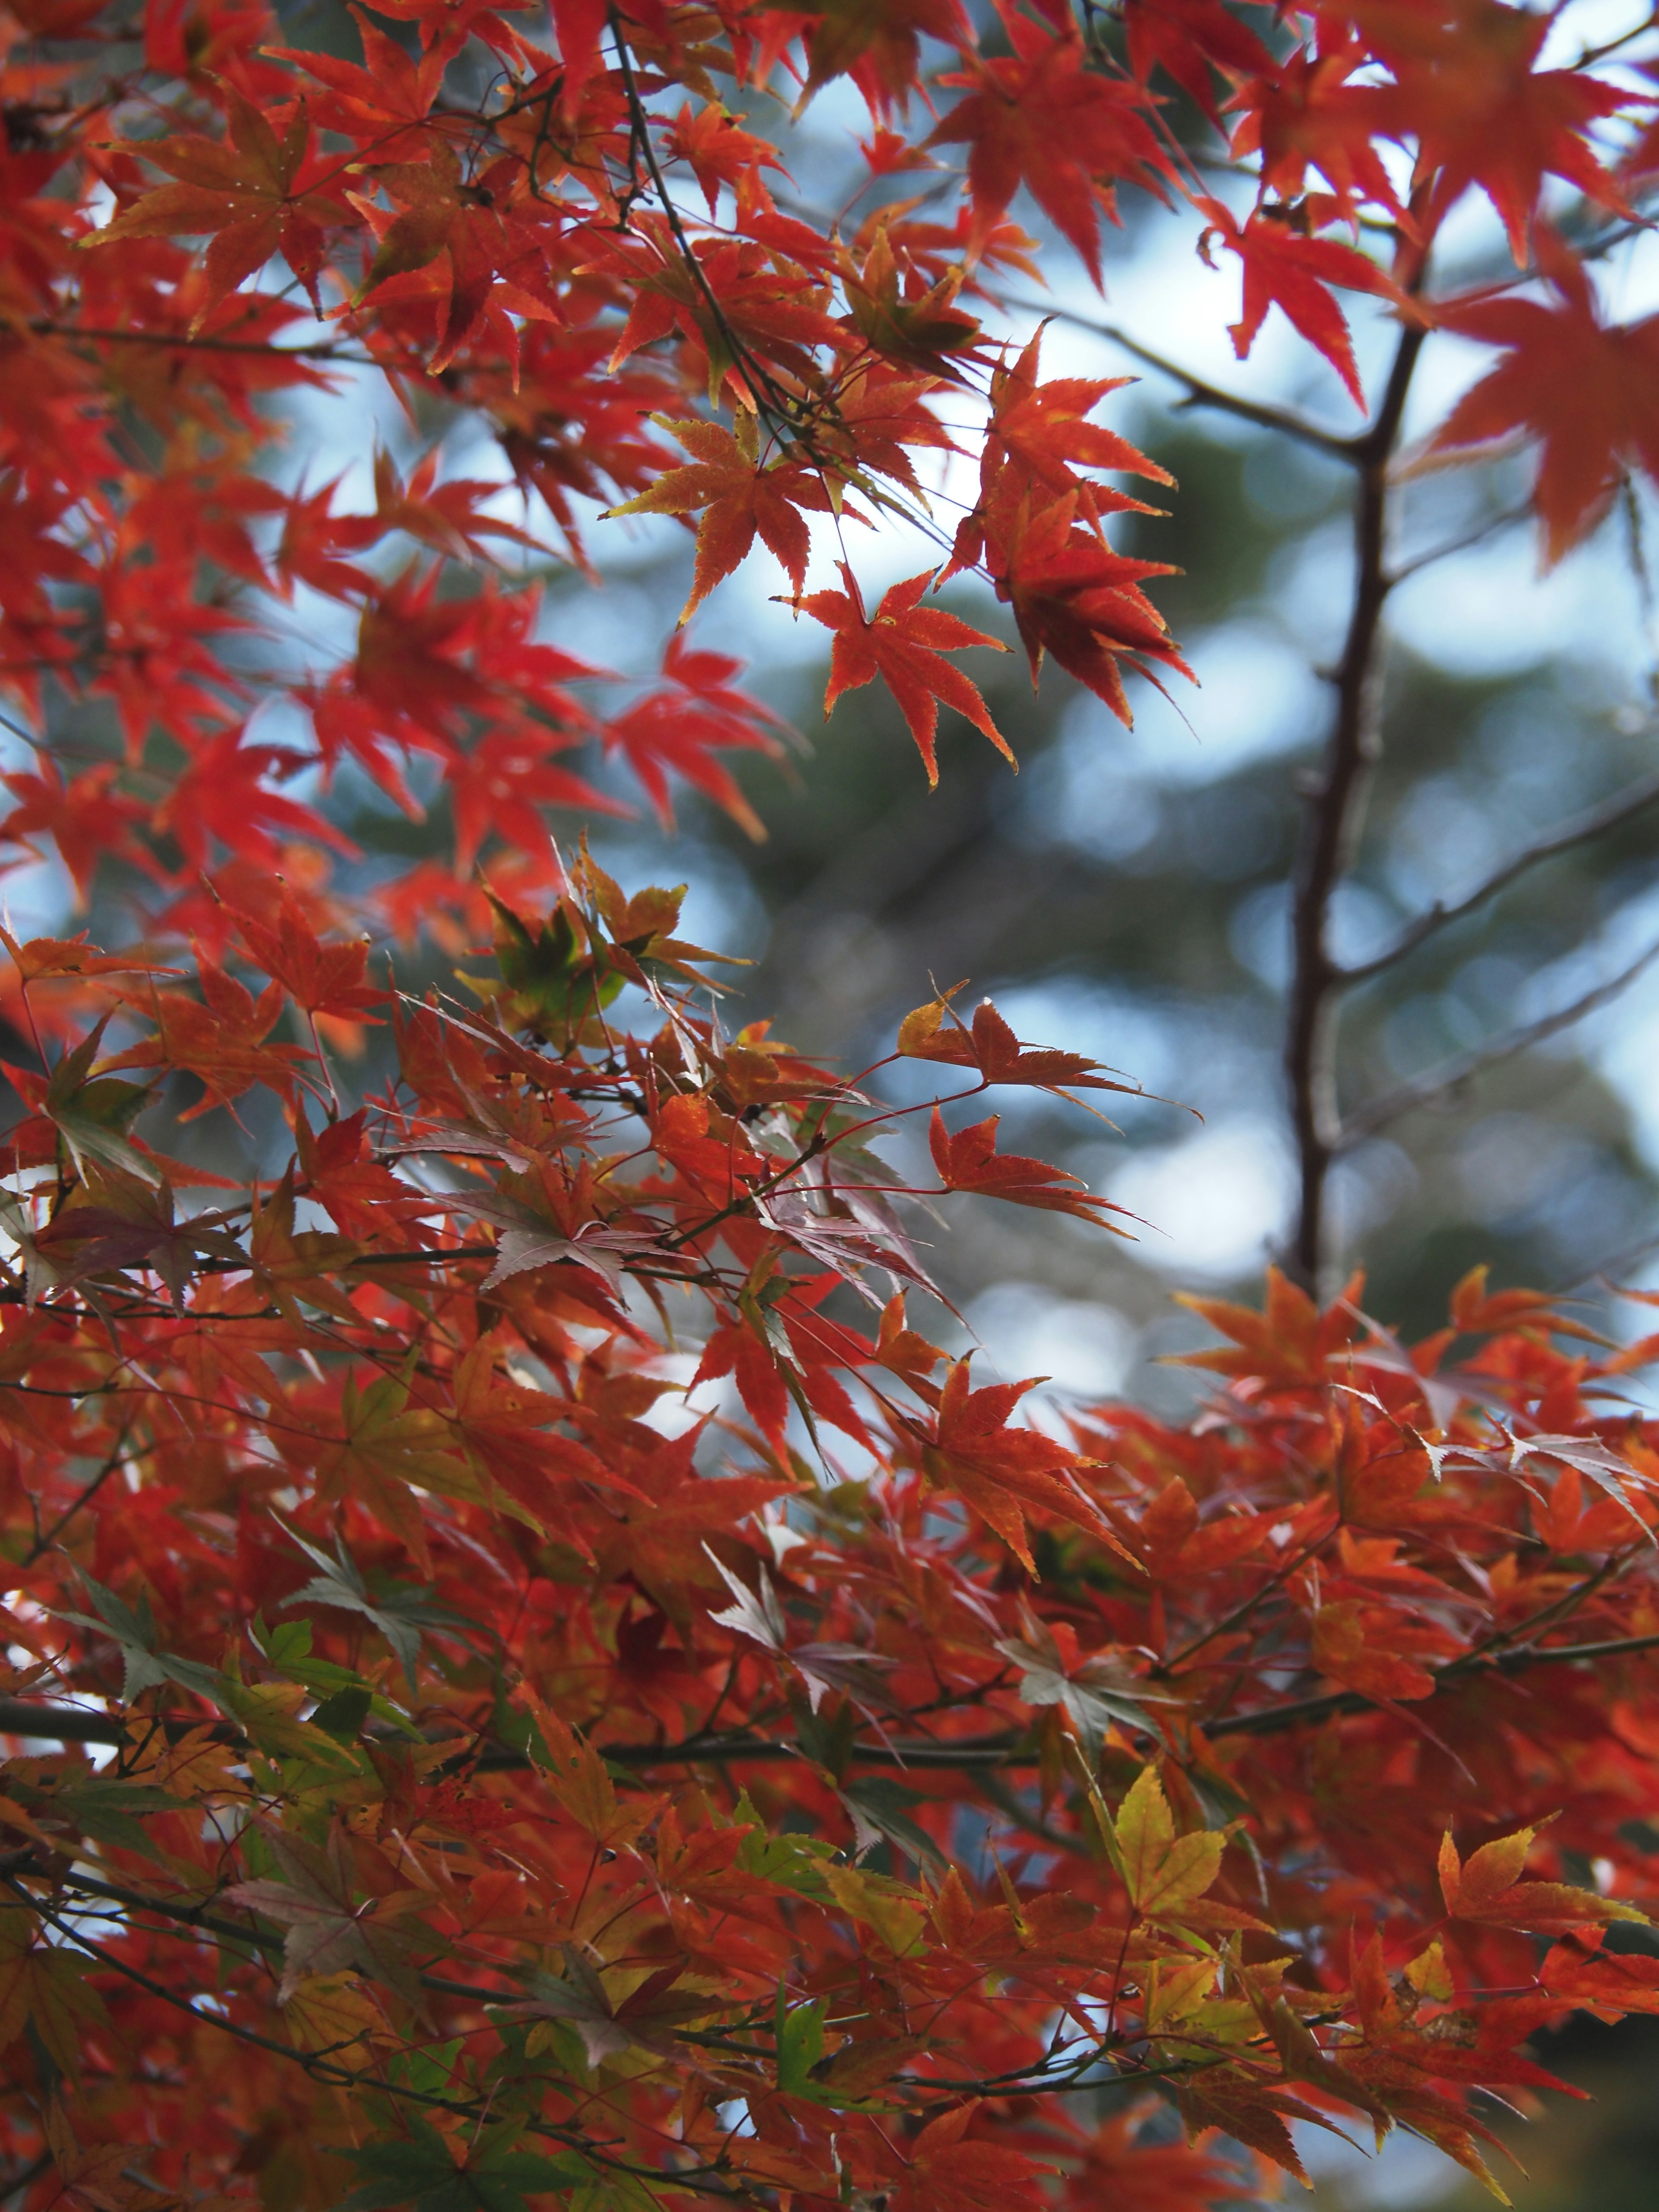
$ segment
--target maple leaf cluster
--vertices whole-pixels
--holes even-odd
[[[678,517],[697,533],[690,611],[760,546],[836,644],[828,699],[879,678],[896,696],[930,771],[941,703],[1007,749],[975,683],[945,655],[997,641],[926,599],[966,572],[1006,604],[1035,674],[1048,655],[1127,720],[1125,675],[1187,672],[1146,589],[1161,570],[1109,543],[1108,518],[1142,506],[1118,480],[1168,476],[1092,416],[1117,380],[1042,379],[1038,339],[1011,351],[986,323],[1006,271],[1036,267],[1015,212],[1030,203],[1101,280],[1102,226],[1126,190],[1191,208],[1198,250],[1242,264],[1241,355],[1276,305],[1363,397],[1339,291],[1371,295],[1403,319],[1511,349],[1441,431],[1448,450],[1525,434],[1543,447],[1537,500],[1553,556],[1584,533],[1631,467],[1653,468],[1649,325],[1608,325],[1582,258],[1560,245],[1540,210],[1549,184],[1619,219],[1656,165],[1649,94],[1615,66],[1540,67],[1548,21],[1490,0],[1310,7],[1282,19],[1199,0],[1126,0],[1120,45],[1056,0],[1000,0],[990,46],[953,0],[889,8],[570,4],[356,9],[362,60],[285,44],[252,0],[152,8],[140,49],[88,6],[34,0],[9,21],[0,232],[9,325],[0,384],[0,671],[33,721],[58,685],[108,707],[121,748],[78,763],[54,755],[5,778],[15,805],[0,824],[15,860],[52,843],[84,894],[101,861],[125,864],[175,932],[205,927],[203,870],[248,896],[290,845],[343,858],[349,848],[294,781],[353,764],[410,814],[444,808],[454,843],[412,901],[387,888],[382,920],[480,912],[471,877],[482,852],[545,891],[556,883],[545,811],[623,806],[562,757],[594,747],[626,759],[659,812],[678,778],[759,830],[722,753],[775,750],[780,733],[723,672],[719,698],[677,678],[614,717],[590,671],[539,641],[535,561],[552,551],[591,575],[580,508]],[[262,415],[276,396],[326,391],[347,363],[377,371],[407,403],[440,393],[493,437],[495,475],[440,478],[435,451],[404,476],[380,455],[372,509],[342,505],[343,483],[280,484],[262,464]],[[818,221],[778,202],[787,152],[756,127],[792,84],[800,104],[846,76],[871,106],[861,217]],[[1472,191],[1498,211],[1522,272],[1547,276],[1555,301],[1433,294],[1428,268],[1437,230]],[[847,557],[847,526],[897,514],[936,537],[941,558],[872,605]],[[1216,198],[1170,123],[1168,85],[1197,104],[1256,187],[1253,206]],[[356,624],[354,653],[298,668],[284,627],[319,600]],[[959,455],[978,449],[978,483],[955,530],[940,538],[918,469]],[[814,521],[841,536],[844,590],[806,589]],[[291,708],[280,744],[249,727],[272,697]],[[1388,232],[1390,260],[1361,249],[1362,224]],[[480,101],[467,71],[482,54],[493,89]]]
[[[12,732],[0,864],[56,855],[84,899],[120,887],[142,913],[142,942],[5,935],[16,1115],[0,1141],[0,2156],[24,2212],[684,2205],[971,2212],[1010,2201],[1200,2211],[1300,2172],[1294,2126],[1408,2128],[1491,2183],[1476,2097],[1550,2086],[1528,2039],[1570,2014],[1659,2011],[1659,1961],[1619,1934],[1653,1904],[1659,1427],[1621,1393],[1653,1346],[1619,1352],[1532,1294],[1460,1285],[1443,1334],[1406,1346],[1348,1290],[1325,1309],[1275,1275],[1261,1313],[1212,1304],[1214,1396],[1185,1425],[1114,1406],[1031,1416],[1027,1379],[984,1381],[915,1326],[920,1209],[991,1198],[1113,1231],[1119,1211],[1058,1166],[1003,1150],[984,1092],[1124,1090],[1101,1064],[936,996],[902,1023],[893,1058],[938,1073],[923,1170],[876,1086],[708,1012],[710,955],[679,935],[680,892],[623,890],[549,817],[625,809],[617,763],[665,822],[684,788],[762,830],[732,763],[787,739],[732,660],[676,636],[630,690],[548,638],[548,563],[591,585],[599,519],[674,517],[696,532],[688,615],[751,559],[832,639],[827,702],[880,681],[933,775],[941,708],[1009,747],[957,653],[1004,643],[935,599],[954,578],[1127,721],[1128,684],[1185,671],[1114,519],[1169,476],[1097,416],[1121,380],[1042,375],[1040,333],[1004,342],[1000,285],[1037,270],[1034,209],[1097,281],[1120,192],[1187,211],[1196,251],[1241,264],[1240,355],[1276,306],[1364,401],[1340,290],[1501,353],[1437,433],[1443,454],[1530,440],[1547,555],[1582,538],[1635,467],[1659,474],[1652,327],[1607,319],[1586,224],[1622,227],[1659,161],[1646,82],[1609,53],[1547,66],[1547,19],[1490,0],[1359,0],[1279,10],[1212,0],[1002,0],[980,30],[955,0],[777,8],[742,0],[386,0],[352,10],[362,59],[288,44],[260,0],[15,0],[0,20],[0,673]],[[272,412],[319,404],[347,373],[380,378],[416,421],[466,422],[494,474],[374,455],[355,491],[276,468]],[[793,198],[788,135],[820,89],[846,77],[869,109],[860,189],[834,219]],[[442,857],[358,876],[328,788],[349,775],[447,833]],[[1496,211],[1515,270],[1476,291],[1436,290],[1436,239],[1472,193]],[[282,1133],[276,1158],[239,1181],[164,1149],[201,1114]],[[878,520],[931,532],[930,563],[878,593],[860,583],[850,533]],[[423,934],[462,963],[457,994],[400,994],[370,948]],[[375,1097],[342,1097],[337,1060],[378,1024],[393,1073]],[[1177,126],[1176,93],[1226,141],[1226,198]]]
[[[944,1188],[908,1186],[882,1154],[904,1117],[753,1025],[730,1036],[703,1011],[705,952],[676,935],[679,893],[623,890],[584,854],[544,917],[496,904],[494,948],[422,1000],[373,984],[362,939],[319,940],[291,892],[274,921],[228,910],[225,955],[186,975],[76,940],[8,941],[21,998],[67,1040],[9,1135],[0,1305],[0,1517],[11,1756],[0,1765],[0,2146],[28,2206],[614,2204],[871,2201],[959,2212],[1002,2196],[1191,2208],[1255,2197],[1273,2166],[1300,2172],[1294,2125],[1407,2127],[1492,2182],[1473,2094],[1549,2085],[1525,2039],[1572,2011],[1659,2012],[1659,1960],[1608,1942],[1651,1902],[1653,1531],[1659,1523],[1659,1430],[1620,1389],[1655,1346],[1616,1352],[1532,1295],[1460,1285],[1447,1330],[1409,1347],[1366,1316],[1358,1279],[1325,1310],[1275,1276],[1263,1312],[1203,1302],[1218,1395],[1184,1427],[1117,1406],[1024,1422],[1029,1382],[980,1382],[906,1318],[929,1285],[906,1215],[960,1192],[1103,1220],[1103,1201],[966,1117],[988,1089],[1121,1090],[1083,1055],[1021,1042],[988,1000],[965,1022],[940,998],[906,1018],[894,1057],[943,1076],[931,1147]],[[167,1080],[185,1072],[236,1112],[286,1116],[292,1152],[276,1176],[240,1188],[166,1155],[144,1132]],[[323,1016],[389,1024],[397,1069],[385,1092],[344,1113],[307,1024]],[[1133,2093],[1085,2124],[1064,2092]],[[1187,2119],[1185,2148],[1147,2124],[1165,2097]]]

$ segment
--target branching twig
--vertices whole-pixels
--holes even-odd
[[[1583,1018],[1618,996],[1659,958],[1658,939],[1620,974],[1548,1016],[1512,1030],[1487,1045],[1474,1048],[1423,1076],[1410,1079],[1379,1095],[1344,1119],[1332,1142],[1332,1154],[1345,1151],[1403,1115],[1447,1096],[1478,1074],[1520,1054]]]
[[[1431,565],[1482,543],[1503,529],[1528,518],[1534,512],[1529,502],[1491,515],[1457,537],[1443,543],[1389,570],[1388,580],[1390,590]]]
[[[1342,968],[1337,974],[1338,984],[1346,987],[1365,981],[1401,961],[1443,928],[1463,918],[1495,896],[1532,867],[1616,828],[1659,799],[1659,773],[1654,774],[1575,818],[1560,830],[1516,853],[1462,898],[1448,906],[1437,902],[1404,929],[1391,945],[1368,960]]]
[[[1183,404],[1228,412],[1260,428],[1283,434],[1348,464],[1363,467],[1363,441],[1345,438],[1286,410],[1256,402],[1213,385],[1142,345],[1118,327],[1055,306],[992,295],[1002,308],[1062,321],[1109,340],[1152,370],[1182,385],[1188,396]]]
[[[1432,1698],[1483,1671],[1514,1674],[1540,1665],[1597,1662],[1659,1649],[1659,1633],[1577,1645],[1553,1647],[1525,1646],[1496,1653],[1471,1654],[1436,1671]],[[1380,1709],[1377,1701],[1355,1691],[1339,1691],[1267,1708],[1209,1724],[1205,1732],[1211,1738],[1270,1734],[1334,1716]]]

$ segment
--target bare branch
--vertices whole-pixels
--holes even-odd
[[[981,1737],[852,1745],[850,1758],[860,1765],[995,1771],[1036,1766],[1041,1756],[1025,1732],[1007,1731]],[[1659,1632],[1571,1645],[1544,1646],[1530,1644],[1495,1650],[1489,1644],[1436,1670],[1431,1697],[1445,1694],[1461,1684],[1489,1674],[1517,1674],[1546,1665],[1600,1663],[1659,1650]],[[605,1760],[645,1771],[703,1763],[763,1763],[799,1758],[799,1747],[788,1740],[739,1733],[661,1746],[613,1745],[598,1747]],[[1207,1738],[1267,1735],[1333,1717],[1382,1708],[1377,1701],[1355,1691],[1335,1691],[1203,1723]],[[0,1735],[18,1734],[49,1739],[108,1741],[123,1741],[121,1724],[114,1717],[13,1698],[0,1698]],[[216,1923],[203,1921],[200,1906],[177,1906],[98,1883],[77,1873],[70,1886],[216,1929]],[[487,1746],[478,1765],[492,1770],[526,1767],[526,1754],[501,1746]],[[247,1929],[220,1931],[258,1946],[264,1941]],[[1000,1809],[1011,1810],[988,1778],[987,1793]]]
[[[1491,1655],[1474,1655],[1437,1670],[1432,1697],[1486,1672],[1512,1675],[1541,1665],[1599,1662],[1659,1649],[1659,1633],[1577,1645],[1551,1647],[1526,1646]],[[1354,1691],[1342,1691],[1322,1694],[1210,1723],[1205,1729],[1209,1738],[1270,1734],[1338,1715],[1378,1709],[1376,1701]]]
[[[1407,927],[1391,945],[1370,959],[1340,969],[1335,980],[1340,987],[1364,982],[1402,960],[1443,928],[1462,918],[1497,896],[1533,866],[1613,830],[1659,799],[1659,773],[1654,774],[1571,821],[1564,828],[1515,854],[1466,896],[1449,906],[1438,902]]]
[[[27,325],[33,334],[55,336],[91,343],[152,345],[173,350],[255,355],[275,359],[290,358],[371,367],[385,366],[374,355],[348,351],[334,342],[286,346],[260,340],[242,341],[211,336],[194,337],[181,333],[111,328],[94,328],[37,317]]]
[[[1363,441],[1340,437],[1291,411],[1257,403],[1209,383],[1139,343],[1118,327],[1060,307],[1016,298],[992,295],[1004,309],[1060,320],[1110,341],[1146,366],[1183,386],[1188,397],[1181,404],[1223,410],[1265,429],[1283,434],[1352,465],[1360,465]]]
[[[1343,1121],[1335,1149],[1344,1151],[1404,1114],[1447,1096],[1477,1074],[1522,1054],[1610,1002],[1659,958],[1657,939],[1623,971],[1549,1016],[1517,1028],[1486,1046],[1473,1048],[1423,1077],[1413,1079],[1379,1095]]]
[[[1527,520],[1534,511],[1529,501],[1488,516],[1465,532],[1407,562],[1390,571],[1387,580],[1391,590],[1425,568],[1459,552],[1472,548],[1512,525]]]

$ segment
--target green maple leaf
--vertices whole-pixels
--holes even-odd
[[[386,1580],[373,1593],[343,1543],[337,1538],[333,1557],[285,1528],[285,1532],[321,1571],[282,1603],[284,1610],[308,1601],[363,1615],[379,1630],[402,1664],[412,1691],[422,1629],[455,1624],[459,1619],[449,1608],[431,1602],[429,1587]],[[342,1683],[328,1685],[331,1692],[350,1686]]]
[[[121,1650],[125,1668],[123,1701],[130,1703],[141,1690],[171,1680],[196,1692],[226,1709],[226,1679],[220,1671],[158,1650],[156,1632],[147,1597],[142,1595],[136,1610],[82,1571],[81,1577],[98,1617],[67,1609],[56,1612],[54,1617],[109,1635]]]
[[[563,2191],[596,2178],[592,2168],[574,2151],[550,2156],[516,2148],[522,2127],[517,2124],[478,2138],[465,2166],[457,2166],[444,2138],[427,2124],[415,2118],[406,2140],[371,2144],[337,2154],[352,2160],[365,2178],[341,2203],[337,2212],[389,2212],[389,2208],[407,2208],[407,2212],[528,2212],[529,2200]]]

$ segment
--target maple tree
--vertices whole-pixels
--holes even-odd
[[[1437,331],[1501,349],[1431,441],[1443,458],[1521,434],[1542,448],[1533,501],[1552,560],[1584,537],[1634,467],[1656,474],[1650,323],[1609,320],[1593,270],[1656,168],[1651,94],[1614,44],[1551,66],[1548,19],[1488,0],[1355,0],[1282,11],[1202,0],[867,5],[379,0],[301,47],[253,0],[9,0],[0,229],[0,669],[15,738],[6,860],[54,852],[82,898],[118,887],[140,919],[126,947],[5,930],[12,1120],[0,1176],[0,1504],[8,1648],[0,1729],[0,2192],[28,2209],[683,2204],[969,2212],[1010,2198],[1182,2212],[1257,2198],[1300,2168],[1296,2129],[1413,2130],[1500,2191],[1474,2096],[1550,2086],[1528,2039],[1571,2014],[1659,2013],[1659,1959],[1627,1943],[1653,1897],[1659,1427],[1626,1393],[1659,1340],[1620,1348],[1534,1293],[1457,1284],[1443,1331],[1407,1345],[1328,1273],[1328,1171],[1370,1110],[1337,1115],[1333,911],[1376,748],[1375,692],[1396,452],[1416,362]],[[689,617],[751,559],[833,637],[827,700],[882,684],[934,778],[941,707],[1010,750],[961,654],[1006,643],[934,600],[958,576],[1007,607],[1036,679],[1048,658],[1127,720],[1133,686],[1188,673],[1154,603],[1160,566],[1115,546],[1109,525],[1179,488],[1097,414],[1121,380],[1043,376],[1041,331],[1003,327],[1002,278],[1049,264],[1033,209],[1096,281],[1121,190],[1187,210],[1198,252],[1241,265],[1240,356],[1275,307],[1366,404],[1340,293],[1376,300],[1397,335],[1376,409],[1351,437],[1173,371],[1191,399],[1317,446],[1355,473],[1356,592],[1296,894],[1288,1074],[1304,1173],[1297,1238],[1261,1310],[1200,1300],[1215,1391],[1185,1424],[1115,1405],[1028,1420],[1026,1381],[984,1382],[932,1339],[918,1210],[963,1195],[1127,1228],[1073,1174],[1000,1146],[992,1090],[1085,1103],[1130,1080],[936,992],[878,1066],[848,1073],[709,1008],[718,957],[679,936],[682,891],[625,889],[548,816],[617,811],[617,760],[665,823],[689,789],[762,834],[732,763],[788,742],[734,661],[674,633],[630,696],[547,637],[538,590],[550,553],[588,582],[602,517],[677,516],[696,533]],[[494,436],[498,477],[372,460],[372,510],[276,465],[271,418],[351,369]],[[862,191],[833,220],[786,193],[792,131],[842,77],[868,109]],[[448,857],[368,868],[329,805],[350,776],[453,832]],[[1514,269],[1471,290],[1436,275],[1441,229],[1477,193],[1502,223]],[[853,524],[931,532],[931,565],[876,593]],[[441,988],[403,989],[390,942],[461,963]],[[247,1171],[209,1166],[187,1124],[239,1128]],[[893,1141],[922,1113],[934,1182]]]

